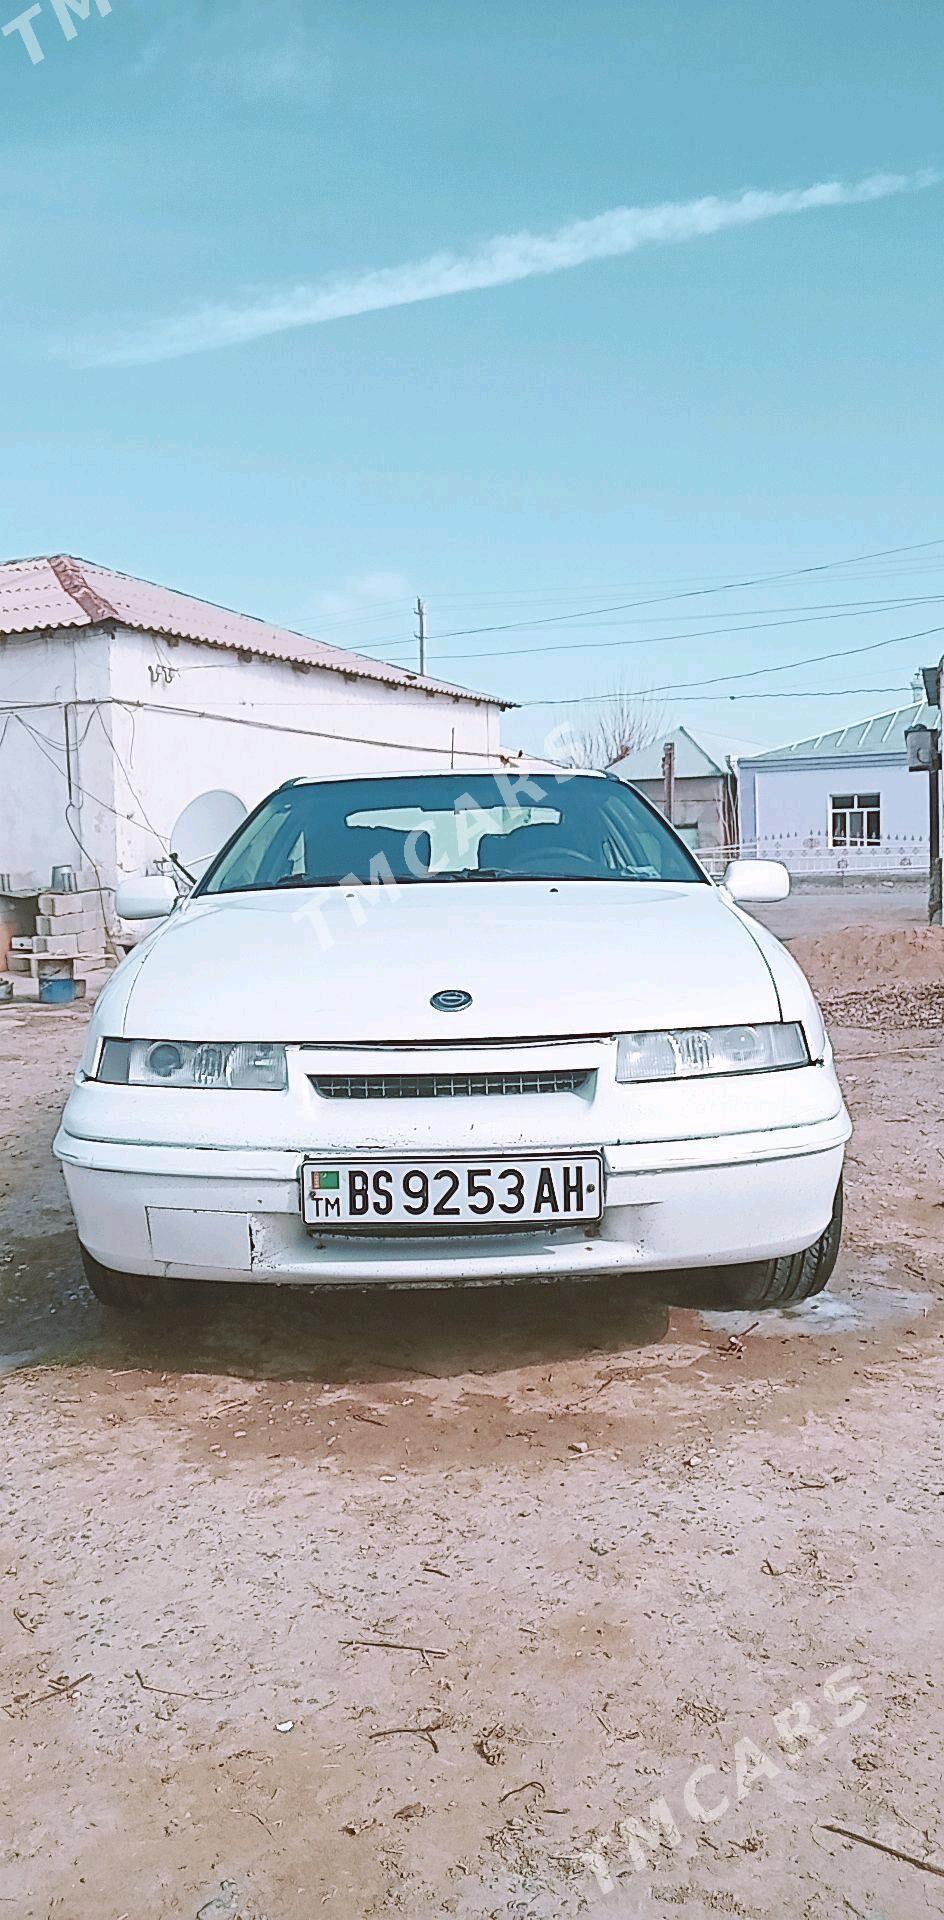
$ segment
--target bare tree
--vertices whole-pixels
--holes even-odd
[[[637,693],[618,685],[610,695],[601,697],[600,705],[577,719],[570,718],[557,732],[566,764],[583,769],[604,770],[613,766],[628,754],[652,743],[665,729],[664,715],[645,694]]]

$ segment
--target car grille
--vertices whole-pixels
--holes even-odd
[[[453,1098],[585,1092],[592,1077],[592,1070],[577,1069],[464,1073],[424,1073],[416,1075],[310,1075],[312,1086],[322,1098],[341,1100],[371,1100]]]

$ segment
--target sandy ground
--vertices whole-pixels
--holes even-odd
[[[944,1700],[939,1597],[944,1579],[944,1212],[941,1023],[876,1031],[867,991],[834,1035],[857,1128],[848,1173],[848,1239],[834,1287],[816,1303],[761,1318],[714,1313],[695,1284],[348,1299],[207,1289],[174,1324],[109,1319],[85,1291],[50,1141],[85,1015],[18,1008],[0,1017],[4,1085],[0,1333],[3,1363],[0,1522],[0,1914],[19,1920],[275,1920],[589,1915],[889,1920],[944,1912],[944,1822],[939,1808]],[[919,974],[892,932],[855,950],[856,990]],[[815,927],[818,985],[848,996],[841,950]],[[901,1850],[904,1861],[829,1831],[833,1825]],[[653,1804],[663,1801],[664,1841],[645,1836]]]

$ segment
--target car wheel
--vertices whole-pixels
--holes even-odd
[[[825,1288],[835,1268],[841,1241],[843,1218],[843,1185],[840,1179],[829,1224],[818,1240],[806,1250],[740,1269],[732,1279],[733,1304],[745,1307],[774,1307],[794,1304],[815,1296]]]
[[[124,1274],[103,1266],[83,1247],[79,1247],[86,1280],[95,1297],[103,1304],[110,1307],[146,1309],[159,1305],[168,1298],[168,1283],[159,1278]]]

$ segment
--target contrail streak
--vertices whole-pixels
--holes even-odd
[[[103,340],[86,340],[69,355],[92,367],[142,365],[244,343],[296,329],[477,290],[494,288],[629,254],[646,245],[673,244],[788,215],[866,204],[939,184],[941,175],[931,170],[910,174],[876,174],[854,182],[829,181],[782,191],[746,190],[736,195],[613,209],[589,219],[577,220],[547,234],[523,232],[497,236],[464,254],[442,253],[397,266],[271,291],[252,291],[232,302],[206,304]]]

